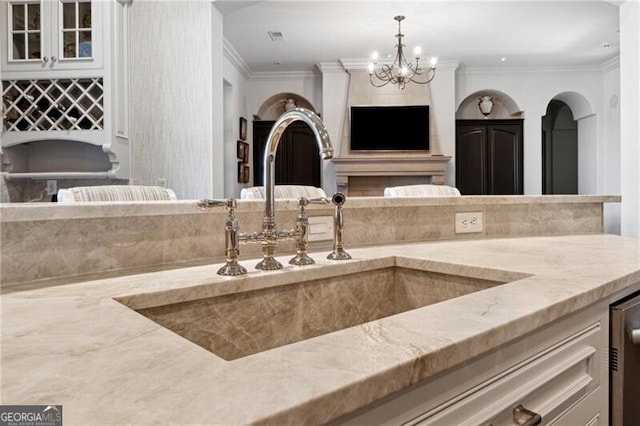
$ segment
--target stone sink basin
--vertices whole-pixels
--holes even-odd
[[[227,360],[233,360],[267,350],[340,330],[489,288],[507,282],[492,276],[480,278],[413,268],[394,265],[306,281],[302,280],[288,284],[138,309],[136,311],[198,345]]]

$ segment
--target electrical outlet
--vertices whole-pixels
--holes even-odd
[[[455,214],[455,233],[481,233],[483,230],[483,212],[461,212]]]
[[[53,195],[57,193],[57,181],[55,180],[47,180],[46,183],[46,194],[49,195]]]
[[[319,241],[332,240],[334,231],[333,226],[333,216],[312,216],[308,217],[309,225],[309,231],[308,237],[309,241]]]

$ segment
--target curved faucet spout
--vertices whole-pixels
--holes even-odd
[[[269,134],[264,153],[264,167],[265,205],[264,216],[265,220],[269,218],[273,219],[274,215],[274,196],[275,174],[274,165],[278,146],[283,133],[290,124],[296,121],[303,121],[308,124],[314,133],[321,157],[324,159],[329,159],[333,158],[333,148],[327,131],[321,119],[313,112],[304,108],[294,108],[281,115],[275,123]]]
[[[305,121],[313,131],[322,159],[329,159],[333,157],[333,150],[328,133],[320,118],[312,111],[302,108],[295,108],[287,111],[278,118],[269,134],[264,153],[264,174],[265,204],[262,231],[262,238],[263,260],[256,267],[257,269],[268,270],[281,269],[283,265],[274,258],[278,234],[275,223],[274,195],[275,189],[275,174],[274,165],[278,146],[283,133],[290,124],[296,121]]]

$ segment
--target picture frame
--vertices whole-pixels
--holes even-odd
[[[242,162],[238,162],[238,175],[237,177],[238,183],[243,183],[243,177],[244,171],[243,173],[244,168],[244,164]]]
[[[243,143],[244,147],[244,149],[242,161],[245,164],[247,164],[249,160],[250,146],[248,143]]]
[[[247,165],[246,164],[243,168],[243,182],[241,182],[245,184],[249,183],[250,173],[250,167]]]
[[[239,140],[237,142],[237,159],[242,160],[244,163],[244,159],[246,154],[247,147],[244,145],[246,145],[243,141]]]
[[[243,117],[240,117],[239,122],[239,138],[243,141],[247,140],[247,128],[248,122],[247,124],[247,119]]]
[[[241,183],[245,183],[245,184],[249,182],[250,170],[249,166],[241,162],[238,162],[238,182]]]

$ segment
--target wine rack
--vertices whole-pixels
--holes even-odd
[[[102,78],[76,78],[72,79],[8,80],[2,81],[3,123],[3,130],[20,132],[37,131],[101,130],[104,128],[104,90]]]

